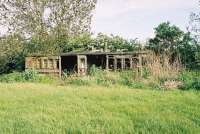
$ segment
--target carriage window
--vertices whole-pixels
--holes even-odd
[[[41,59],[38,59],[37,62],[37,67],[35,68],[40,69],[41,69]]]
[[[53,59],[49,59],[49,69],[53,69],[54,68],[54,64]]]
[[[48,60],[46,59],[44,59],[44,64],[43,68],[46,69],[48,68]]]
[[[86,64],[85,66],[85,60],[86,59],[82,58],[80,60],[81,64],[80,65],[81,68],[85,68]]]

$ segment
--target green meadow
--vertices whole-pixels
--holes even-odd
[[[120,134],[133,133],[144,134],[148,133],[157,134],[157,133],[164,134],[164,133],[169,134],[185,133],[198,134],[200,131],[200,93],[197,91],[185,91],[175,90],[167,91],[163,90],[141,89],[135,89],[123,86],[117,86],[113,85],[108,87],[99,85],[81,86],[72,85],[62,86],[44,84],[22,83],[12,83],[8,84],[0,83],[0,133],[5,134],[58,134],[62,133],[71,134],[80,134],[97,133],[101,134],[106,133]]]

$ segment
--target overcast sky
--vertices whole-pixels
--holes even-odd
[[[173,24],[177,25],[184,31],[188,25],[190,13],[198,10],[198,0],[98,0],[97,6],[95,12],[94,10],[94,15],[92,23],[92,32],[96,34],[102,32],[108,34],[120,35],[122,37],[130,39],[138,38],[142,41],[144,41],[148,38],[154,36],[154,32],[153,30],[156,26],[162,22],[170,21]],[[7,30],[0,25],[0,34],[4,34]]]
[[[102,32],[108,34],[112,34],[119,35],[126,38],[139,38],[140,40],[144,40],[154,35],[153,29],[162,22],[170,21],[173,24],[177,25],[184,31],[188,25],[190,12],[197,11],[198,7],[198,0],[98,0],[97,6],[94,15],[92,25],[92,31],[95,33]]]

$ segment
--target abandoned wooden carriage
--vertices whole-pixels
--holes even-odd
[[[123,70],[127,70],[135,68],[140,68],[145,62],[147,52],[95,52],[86,52],[76,53],[73,52],[69,53],[65,53],[55,56],[51,56],[33,55],[29,57],[26,58],[26,69],[33,69],[39,72],[40,73],[52,75],[56,75],[61,77],[64,73],[65,72],[77,73],[79,75],[86,75],[91,66],[93,65],[104,70],[114,71]]]

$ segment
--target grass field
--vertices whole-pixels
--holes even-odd
[[[200,133],[200,92],[190,91],[164,91],[152,90],[132,89],[128,89],[128,87],[118,87],[86,86],[68,86],[64,87],[40,84],[21,84],[0,84],[0,133],[5,134],[9,134],[13,133],[18,134],[27,134],[36,133],[40,134],[79,133],[111,133],[115,134],[122,133],[160,133],[162,134],[167,133],[171,134],[176,133],[187,133],[196,134]]]

